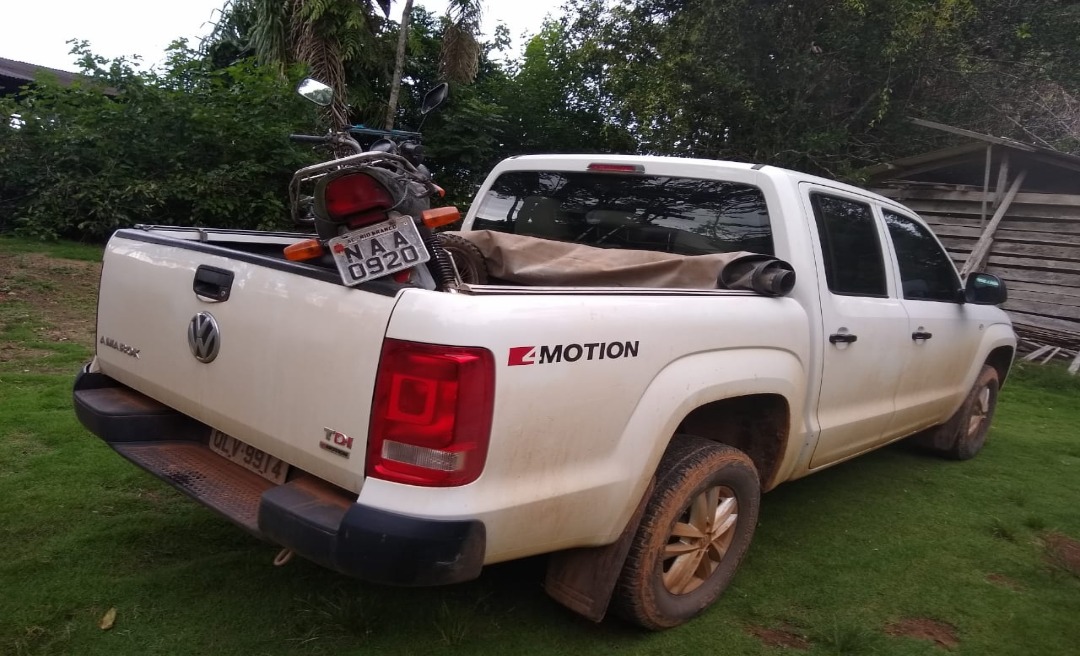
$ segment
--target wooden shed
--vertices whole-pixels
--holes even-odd
[[[944,244],[964,275],[977,269],[994,273],[1006,281],[1010,300],[1004,304],[1027,351],[1038,351],[1040,359],[1066,356],[1074,361],[1074,371],[1080,368],[1080,162],[1080,157],[1017,141],[985,135],[929,121],[915,120],[914,124],[964,137],[963,144],[875,166],[869,169],[871,187],[879,193],[903,203],[922,215]]]

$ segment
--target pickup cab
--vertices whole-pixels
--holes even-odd
[[[119,454],[259,537],[344,574],[381,584],[423,586],[473,580],[487,564],[550,553],[545,589],[561,603],[598,622],[611,606],[644,628],[661,629],[683,623],[714,603],[731,580],[753,537],[761,492],[909,436],[948,458],[968,459],[982,448],[1017,342],[1002,304],[1006,287],[994,276],[973,273],[963,283],[942,245],[915,213],[889,199],[840,183],[770,166],[664,157],[581,155],[517,157],[501,162],[483,183],[458,235],[478,247],[493,278],[440,292],[388,278],[346,287],[332,268],[285,260],[281,249],[306,235],[147,227],[116,231],[107,246],[100,288],[96,356],[76,377],[73,400],[79,420]],[[710,282],[622,280],[597,262],[662,256],[690,266],[733,252],[751,252],[785,262],[796,275],[778,293],[766,294]],[[591,266],[600,277],[574,276]]]

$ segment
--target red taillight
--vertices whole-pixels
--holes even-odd
[[[494,360],[490,351],[480,348],[443,346],[386,339],[383,347],[376,381],[366,464],[367,476],[408,484],[428,486],[459,486],[475,481],[483,470],[490,437],[494,391]]]
[[[588,165],[587,170],[591,172],[622,173],[635,173],[637,174],[644,173],[644,165],[600,163],[592,163]]]
[[[394,201],[389,191],[379,181],[368,175],[361,173],[355,173],[335,178],[326,182],[321,191],[321,204],[327,218],[336,222],[347,222],[354,227],[376,222],[384,217],[382,213],[394,206]],[[370,216],[371,220],[362,220]]]

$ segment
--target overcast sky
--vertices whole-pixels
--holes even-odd
[[[66,41],[73,38],[88,40],[94,53],[110,58],[122,55],[140,54],[148,65],[161,62],[166,45],[178,37],[187,37],[194,45],[208,30],[224,0],[186,0],[164,3],[153,0],[99,0],[95,2],[68,0],[4,0],[0,15],[0,57],[66,70],[75,70],[75,66]],[[523,44],[519,37],[524,31],[534,35],[547,12],[556,12],[562,0],[483,0],[485,8],[483,29],[489,34],[499,21],[506,23],[519,49]],[[416,4],[438,13],[445,12],[446,0],[414,0]],[[394,0],[391,17],[400,19],[401,2]]]

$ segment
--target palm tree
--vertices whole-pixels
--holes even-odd
[[[447,9],[448,23],[444,30],[440,66],[442,75],[449,81],[465,84],[471,83],[476,77],[478,70],[480,47],[477,37],[479,33],[482,16],[481,0],[449,0]]]
[[[276,66],[283,72],[292,63],[301,62],[307,65],[312,76],[332,87],[335,92],[333,104],[328,108],[330,123],[336,130],[348,125],[345,80],[345,67],[348,62],[359,59],[365,50],[374,43],[379,20],[374,11],[376,7],[386,14],[390,7],[390,0],[235,0],[253,13],[254,17],[251,33],[251,45],[258,60],[264,64]]]
[[[465,84],[471,83],[477,75],[480,49],[477,39],[482,15],[481,0],[450,0],[447,9],[446,26],[443,33],[443,44],[440,59],[440,71],[446,80]],[[389,130],[393,128],[396,118],[401,82],[403,75],[409,24],[414,0],[405,0],[399,31],[395,65],[385,124],[385,129]]]

